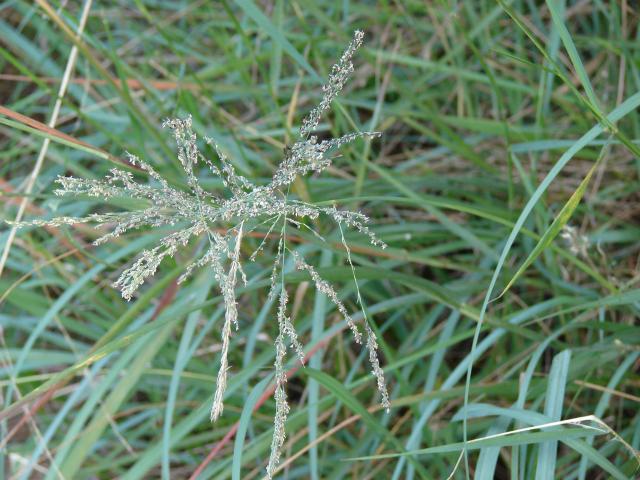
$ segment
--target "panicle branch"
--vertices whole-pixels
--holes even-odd
[[[355,53],[362,43],[365,34],[359,30],[354,33],[354,37],[345,50],[337,63],[333,66],[327,83],[322,87],[323,97],[320,103],[309,114],[303,121],[300,131],[300,138],[306,138],[317,126],[321,117],[330,106],[331,102],[335,99],[342,89],[354,69],[352,58]]]

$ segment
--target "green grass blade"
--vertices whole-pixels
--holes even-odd
[[[308,389],[308,415],[309,443],[314,444],[309,451],[309,462],[310,476],[312,480],[319,480],[318,449],[314,442],[318,436],[318,427],[319,423],[318,416],[318,403],[320,398],[319,389],[319,384],[314,378],[309,378],[307,389]],[[326,314],[327,302],[326,296],[316,291],[312,316],[311,341],[313,343],[319,342],[325,329],[324,323]],[[321,370],[324,349],[320,349],[309,360],[308,366],[316,370]],[[330,265],[332,256],[331,251],[325,250],[322,254],[320,264],[323,267]]]
[[[565,350],[554,357],[551,368],[548,381],[548,386],[545,399],[544,414],[552,421],[556,421],[561,419],[565,390],[571,357],[571,350]],[[558,445],[555,441],[540,443],[536,471],[536,480],[541,480],[554,477],[555,475],[557,452]]]
[[[583,87],[588,98],[596,110],[600,111],[599,103],[590,80],[571,35],[567,29],[561,12],[557,4],[556,0],[546,0],[546,4],[549,9],[553,23],[556,28],[564,46],[568,53],[577,75]]]
[[[295,48],[284,35],[284,33],[276,27],[272,21],[264,14],[252,0],[235,0],[235,3],[243,9],[249,17],[253,19],[259,27],[269,34],[272,39],[279,47],[293,58],[297,64],[301,67],[316,81],[323,82],[322,78],[317,74],[313,68],[301,54]]]
[[[244,406],[238,422],[238,428],[235,435],[231,473],[232,480],[241,480],[242,457],[245,446],[245,440],[249,425],[252,419],[254,409],[259,399],[265,392],[272,379],[271,375],[263,379],[253,387],[250,393],[244,402]]]
[[[601,155],[590,169],[585,177],[559,212],[551,224],[544,233],[534,248],[529,255],[509,281],[498,297],[502,297],[515,283],[526,270],[551,243],[554,240],[571,218],[581,200],[594,173],[600,164],[605,155]]]

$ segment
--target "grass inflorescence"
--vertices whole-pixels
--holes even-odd
[[[147,209],[119,213],[93,214],[80,218],[64,216],[51,219],[8,223],[14,227],[70,225],[89,222],[112,230],[94,241],[93,245],[100,245],[133,229],[145,227],[171,226],[179,229],[163,237],[155,247],[143,251],[132,265],[123,271],[113,285],[121,290],[123,298],[129,301],[149,276],[154,275],[163,260],[172,257],[195,237],[205,237],[207,245],[201,257],[189,263],[177,283],[182,283],[199,267],[208,267],[219,286],[225,309],[224,322],[221,332],[222,344],[221,357],[210,416],[213,422],[223,413],[223,400],[227,382],[229,346],[232,328],[239,329],[236,290],[239,276],[246,287],[247,278],[242,266],[240,251],[244,234],[266,223],[281,233],[277,238],[277,253],[274,260],[269,297],[278,294],[277,321],[279,332],[276,340],[275,381],[276,408],[273,439],[267,473],[270,478],[278,463],[285,436],[285,424],[289,408],[285,389],[286,375],[284,365],[287,348],[292,347],[302,363],[304,354],[291,318],[286,315],[289,298],[285,285],[285,256],[292,253],[297,268],[308,272],[315,287],[335,304],[352,331],[356,342],[362,343],[362,334],[334,289],[298,252],[288,249],[286,231],[289,223],[295,226],[323,215],[328,216],[342,229],[342,223],[367,236],[372,245],[386,247],[367,226],[369,220],[363,213],[316,206],[308,202],[289,199],[289,188],[296,178],[312,172],[319,173],[331,165],[331,155],[341,146],[360,138],[380,136],[379,132],[351,133],[335,139],[319,141],[312,133],[317,127],[322,115],[341,91],[353,70],[352,57],[361,45],[364,35],[362,31],[356,31],[353,39],[332,69],[328,82],[323,88],[322,100],[303,121],[297,141],[288,148],[270,183],[258,186],[237,172],[214,140],[207,137],[206,143],[215,147],[219,166],[200,152],[190,118],[165,120],[163,127],[172,129],[178,150],[177,158],[186,176],[189,192],[172,187],[151,165],[132,154],[128,154],[129,164],[144,171],[155,184],[137,182],[132,173],[114,167],[105,179],[97,180],[63,176],[58,177],[56,195],[90,196],[107,202],[114,197],[146,201]],[[388,412],[390,405],[383,373],[378,359],[375,332],[365,323],[366,347],[384,407]],[[194,170],[200,162],[206,164],[213,175],[220,178],[228,193],[227,198],[213,194],[203,189]],[[234,224],[221,234],[215,228],[226,223]],[[342,242],[348,252],[348,246],[342,234]]]

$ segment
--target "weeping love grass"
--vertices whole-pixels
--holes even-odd
[[[173,256],[195,238],[203,238],[206,245],[203,255],[188,264],[177,282],[184,282],[197,268],[210,267],[218,284],[225,307],[225,315],[221,335],[222,341],[221,358],[210,416],[213,422],[223,413],[229,363],[228,356],[232,331],[238,329],[237,284],[247,282],[240,253],[243,238],[247,232],[266,224],[270,225],[268,233],[249,259],[262,254],[271,232],[280,230],[271,276],[270,297],[278,296],[277,318],[278,334],[275,343],[275,405],[274,430],[267,473],[270,478],[276,468],[285,439],[285,424],[289,410],[287,399],[285,360],[288,349],[292,349],[302,363],[304,359],[303,348],[287,310],[289,298],[285,285],[285,255],[292,255],[296,269],[307,272],[317,290],[327,296],[343,317],[358,344],[364,343],[384,408],[389,412],[390,404],[383,372],[378,358],[376,337],[364,314],[364,336],[334,289],[302,255],[287,247],[287,225],[299,226],[322,216],[331,219],[339,228],[343,245],[357,285],[349,248],[342,228],[349,227],[366,236],[371,244],[383,248],[387,246],[368,228],[369,218],[360,212],[320,206],[289,198],[289,189],[297,177],[324,171],[331,163],[331,155],[336,149],[357,139],[379,137],[380,132],[353,132],[337,138],[320,141],[312,134],[324,114],[341,91],[354,70],[352,57],[363,42],[363,32],[356,30],[354,37],[332,69],[320,102],[304,119],[295,143],[284,150],[284,157],[267,185],[257,185],[238,173],[214,139],[204,139],[217,153],[217,163],[204,156],[198,147],[191,118],[165,120],[163,127],[171,130],[177,145],[177,157],[185,173],[188,191],[174,188],[150,165],[136,156],[127,153],[129,163],[145,171],[149,178],[147,184],[136,181],[132,173],[114,167],[104,179],[89,179],[60,176],[55,194],[93,197],[105,200],[122,197],[145,201],[149,207],[135,211],[96,213],[83,217],[57,217],[50,220],[34,220],[12,224],[18,227],[33,226],[58,226],[90,222],[110,230],[93,243],[100,245],[133,229],[144,227],[175,227],[176,231],[163,237],[155,247],[143,251],[114,283],[125,299],[130,300],[145,281],[156,272],[163,259]],[[214,176],[219,177],[227,191],[224,197],[202,189],[195,170],[201,164],[206,165]],[[233,225],[223,233],[219,233],[221,225]],[[363,305],[357,289],[358,304]]]

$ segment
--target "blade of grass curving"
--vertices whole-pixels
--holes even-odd
[[[526,270],[551,243],[557,236],[570,219],[581,200],[584,194],[593,174],[596,170],[605,156],[606,145],[602,150],[598,159],[590,169],[585,177],[562,208],[551,224],[544,233],[532,251],[513,276],[496,299],[502,297],[515,283]]]
[[[410,361],[412,356],[417,361],[428,349],[434,354],[429,362],[429,370],[423,388],[423,394],[435,391],[438,374],[445,362],[445,357],[448,345],[454,345],[464,338],[470,338],[473,334],[470,329],[460,334],[454,335],[461,316],[459,310],[452,310],[445,322],[436,344],[420,349],[411,355],[403,355],[402,359],[388,366],[387,370],[392,371],[399,363]],[[440,402],[436,400],[422,405],[416,413],[418,419],[413,425],[408,440],[405,444],[405,449],[412,450],[418,448],[421,440],[425,434],[423,427],[433,411]],[[398,480],[401,476],[405,461],[401,458],[395,467],[392,479]],[[453,385],[457,382],[456,373],[462,375],[464,368],[452,372],[445,382]],[[492,264],[492,258],[485,257],[480,264],[481,271],[487,268]],[[413,479],[413,467],[407,463],[406,470],[406,478]],[[469,275],[470,282],[476,281],[484,276],[479,273]],[[464,302],[469,300],[465,297]],[[441,385],[443,389],[447,387]]]
[[[579,151],[589,142],[595,139],[604,131],[604,127],[599,124],[592,128],[586,133],[562,155],[537,188],[523,209],[503,248],[483,301],[471,348],[471,353],[476,349],[484,318],[497,281],[507,257],[516,238],[529,214],[548,187],[564,167],[573,157]],[[617,121],[640,106],[640,93],[635,93],[612,111],[608,116],[609,121],[613,122]],[[469,362],[465,383],[464,406],[469,404],[469,391],[473,362]],[[463,435],[464,443],[467,444],[467,424],[466,416],[463,422]],[[468,473],[468,457],[465,452],[465,465]]]
[[[562,13],[555,0],[546,0],[546,4],[549,9],[553,23],[556,29],[574,67],[579,80],[583,87],[588,98],[594,107],[602,113],[599,106],[599,102],[597,98],[590,80],[573,40],[565,24]]]
[[[449,373],[446,379],[439,387],[440,390],[447,390],[452,389],[465,374],[469,364],[498,342],[498,341],[508,331],[503,328],[496,328],[481,341],[475,351],[473,350],[458,363],[455,369]],[[413,427],[405,448],[410,449],[415,448],[416,444],[423,434],[423,430],[428,421],[441,403],[441,399],[437,398],[423,406],[417,419],[414,423]],[[508,320],[508,324],[513,326],[524,322],[549,308],[551,308],[559,303],[557,299],[553,299],[552,301],[544,302],[522,311],[514,315]],[[394,475],[398,479],[405,460],[401,458],[398,462]],[[469,335],[469,333],[465,332],[449,340],[457,342],[465,338],[464,335]],[[415,353],[416,357],[426,352],[423,350]],[[397,367],[391,365],[386,368],[389,371]],[[402,364],[404,359],[400,359],[397,363]],[[406,357],[410,358],[413,356],[409,355]],[[473,336],[475,332],[470,334]]]
[[[550,335],[542,342],[539,344],[530,356],[529,362],[525,371],[522,375],[519,384],[518,397],[512,408],[515,410],[523,410],[529,389],[532,382],[536,366],[538,362],[550,344],[571,327],[568,325],[558,329]],[[487,454],[487,457],[491,457],[491,462],[488,458],[484,464],[484,469],[495,471],[499,451],[494,450],[493,453]],[[517,468],[518,460],[518,448],[513,448],[514,468]]]
[[[550,102],[553,88],[554,76],[553,72],[548,70],[552,68],[549,62],[545,59],[545,69],[540,74],[540,78],[539,85],[540,93],[536,108],[536,125],[543,126],[545,117],[549,115],[550,107]],[[557,27],[553,27],[550,32],[547,47],[548,56],[555,61],[558,55],[560,44],[560,39]],[[561,0],[556,8],[562,12],[565,10],[565,0]]]

